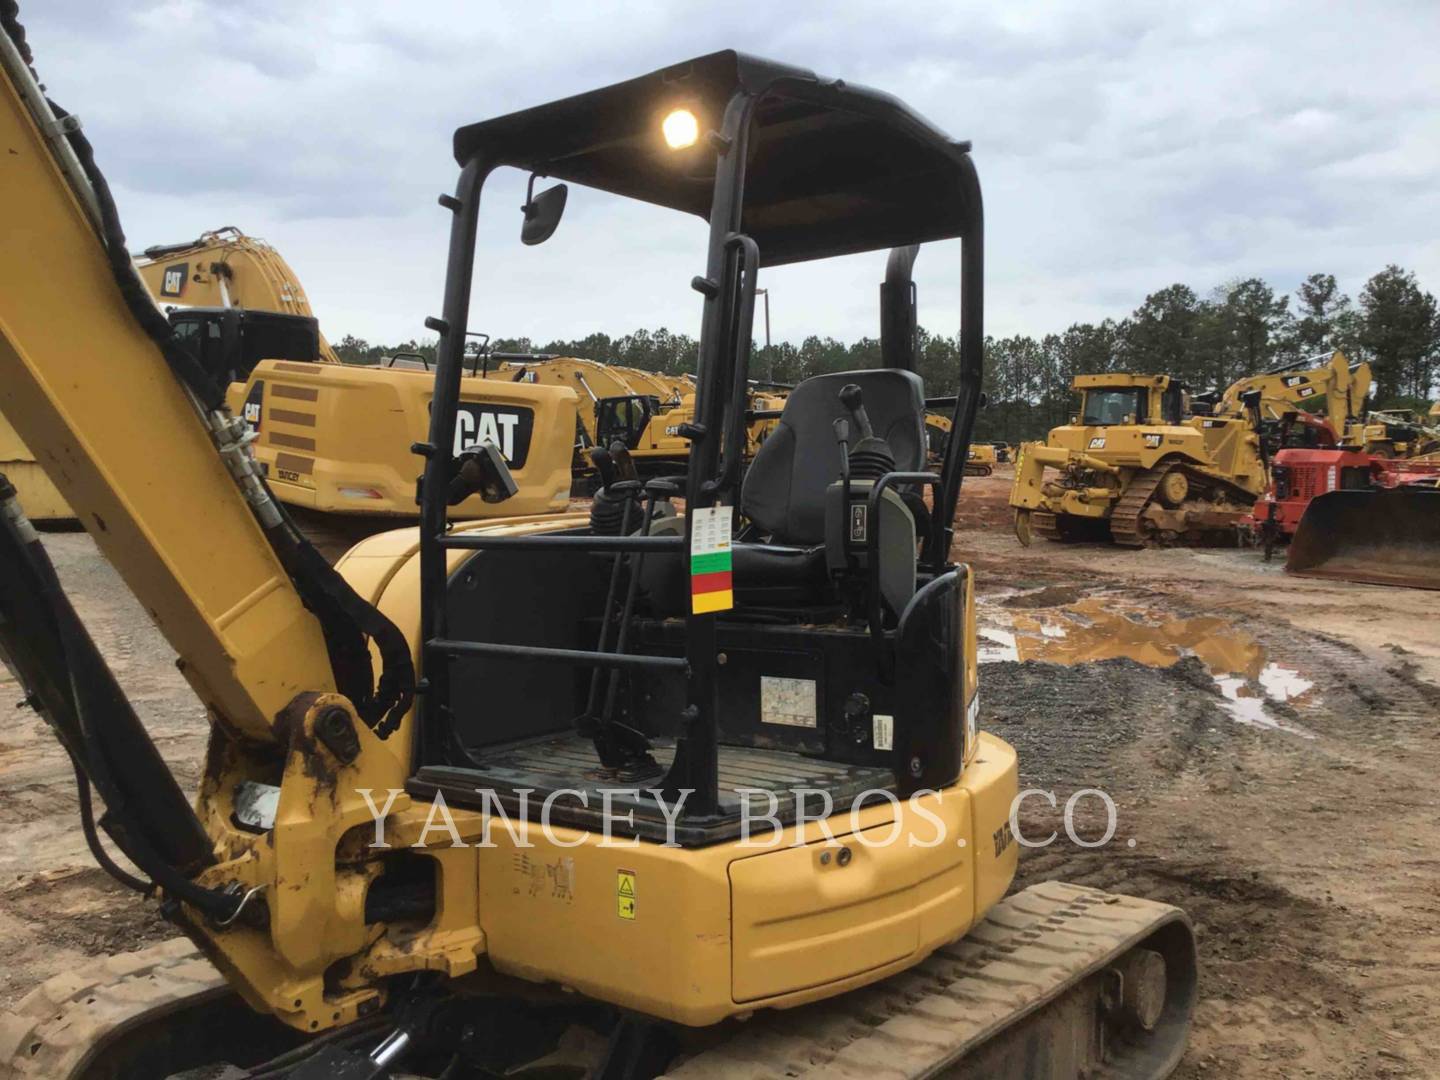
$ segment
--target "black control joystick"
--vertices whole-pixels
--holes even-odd
[[[896,470],[895,457],[887,441],[875,435],[863,403],[863,395],[860,386],[848,383],[840,392],[839,396],[842,404],[851,414],[853,424],[860,436],[849,452],[849,470],[851,478],[856,481],[877,480],[886,474]]]

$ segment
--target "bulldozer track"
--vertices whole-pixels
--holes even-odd
[[[1064,540],[1057,515],[1049,512],[1036,510],[1030,513],[1030,526],[1033,534],[1044,539],[1059,542]]]
[[[1182,472],[1190,483],[1192,492],[1210,492],[1207,498],[1187,498],[1181,505],[1181,510],[1200,511],[1214,508],[1209,499],[1220,492],[1247,506],[1255,496],[1236,485],[1202,470],[1187,462],[1170,459],[1137,475],[1114,506],[1109,519],[1111,537],[1116,544],[1129,547],[1144,547],[1155,538],[1144,519],[1144,513],[1164,477],[1173,471]],[[1217,518],[1231,512],[1221,510],[1210,515]],[[1238,520],[1240,514],[1237,510],[1232,516]]]
[[[1144,547],[1148,539],[1141,525],[1141,516],[1162,479],[1172,466],[1163,464],[1159,467],[1149,469],[1135,477],[1112,509],[1109,521],[1111,533],[1114,542],[1123,546]]]
[[[964,939],[940,949],[914,968],[862,989],[795,1010],[765,1012],[742,1027],[738,1035],[674,1067],[665,1075],[684,1080],[818,1076],[891,1080],[950,1075],[976,1053],[1005,1053],[1007,1041],[1033,1057],[1037,1052],[1030,1025],[1063,1007],[1065,999],[1132,948],[1168,935],[1170,989],[1165,1014],[1150,1037],[1099,1047],[1112,1077],[1158,1078],[1169,1075],[1183,1052],[1195,995],[1194,945],[1183,913],[1171,906],[1076,885],[1047,881],[1004,899]],[[106,1052],[119,1040],[188,1009],[232,995],[224,979],[188,940],[176,939],[138,952],[111,957],[49,980],[28,995],[12,1013],[0,1015],[0,1080],[80,1080],[103,1074]],[[1072,1077],[1073,1044],[1089,1041],[1095,1018],[1086,1015],[1079,1037],[1051,1040],[1061,1068],[1027,1075]]]
[[[818,1076],[879,1080],[897,1080],[946,1075],[970,1075],[968,1059],[982,1050],[986,1056],[973,1075],[995,1075],[1007,1041],[1016,1042],[1036,1077],[1086,1075],[1087,1064],[1065,1057],[1070,1047],[1057,1051],[1058,1064],[1042,1039],[1030,1039],[1029,1025],[1110,962],[1170,926],[1183,936],[1193,965],[1193,940],[1178,908],[1060,882],[1045,882],[1004,899],[970,934],[908,971],[858,991],[794,1011],[766,1013],[750,1022],[739,1036],[670,1070],[666,1075],[680,1080],[757,1080],[764,1078]],[[1171,957],[1172,986],[1166,1016],[1152,1037],[1128,1047],[1107,1047],[1107,1077],[1164,1077],[1171,1072],[1182,1054],[1195,992],[1194,970],[1176,971],[1180,964]],[[1075,1042],[1084,1042],[1089,1029],[1081,1027]]]

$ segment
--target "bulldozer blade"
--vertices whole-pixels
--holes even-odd
[[[1318,496],[1309,503],[1291,541],[1285,568],[1291,574],[1415,588],[1440,589],[1440,489],[1400,487],[1392,489],[1335,491]]]

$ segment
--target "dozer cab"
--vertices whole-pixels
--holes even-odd
[[[979,728],[973,572],[950,558],[952,524],[982,379],[982,214],[971,153],[890,95],[728,51],[459,130],[443,310],[427,324],[440,338],[417,528],[366,539],[333,569],[317,558],[265,487],[218,383],[177,344],[134,277],[110,195],[82,132],[57,121],[30,75],[13,15],[2,7],[0,137],[9,148],[0,248],[0,400],[32,442],[68,456],[61,482],[105,553],[158,621],[211,718],[211,741],[195,806],[188,804],[62,592],[18,502],[0,484],[0,643],[81,772],[82,823],[98,860],[130,888],[163,895],[163,911],[201,951],[170,945],[48,983],[0,1023],[0,1046],[11,1075],[74,1078],[598,1076],[933,1075],[957,1063],[999,1077],[1165,1076],[1178,1060],[1195,998],[1194,944],[1184,915],[1167,906],[1051,882],[1003,899],[1016,867],[1014,750]],[[456,449],[482,188],[500,167],[542,173],[558,182],[527,206],[522,236],[534,242],[555,231],[566,184],[646,201],[707,221],[696,410],[683,482],[636,480],[622,451],[597,452],[606,485],[589,516],[456,525],[451,507],[477,491],[503,502],[514,483],[494,441]],[[943,467],[924,470],[923,385],[901,346],[884,369],[820,376],[798,385],[741,484],[751,321],[761,267],[961,238],[962,375]],[[140,412],[153,435],[139,454],[123,417]],[[35,276],[26,251],[43,240],[56,272]],[[55,376],[103,363],[119,383]],[[125,870],[101,846],[99,828],[132,860]],[[92,782],[106,807],[97,823],[87,795]],[[482,318],[504,297],[476,297]]]
[[[1109,539],[1135,548],[1150,543],[1196,542],[1217,533],[1230,533],[1263,489],[1266,474],[1252,417],[1192,415],[1186,387],[1168,376],[1110,373],[1075,376],[1071,387],[1081,395],[1080,410],[1068,425],[1052,429],[1044,443],[1025,443],[1020,449],[1010,498],[1018,538],[1027,546],[1035,535],[1054,540]]]

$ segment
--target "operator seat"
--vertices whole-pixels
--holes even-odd
[[[859,385],[875,435],[889,443],[898,471],[920,471],[926,463],[925,411],[923,381],[915,372],[897,369],[872,369],[815,376],[799,384],[788,396],[777,428],[763,441],[746,475],[741,496],[741,511],[776,544],[807,546],[824,544],[826,489],[840,477],[841,455],[833,421],[851,416],[840,400],[840,391],[849,384]]]

